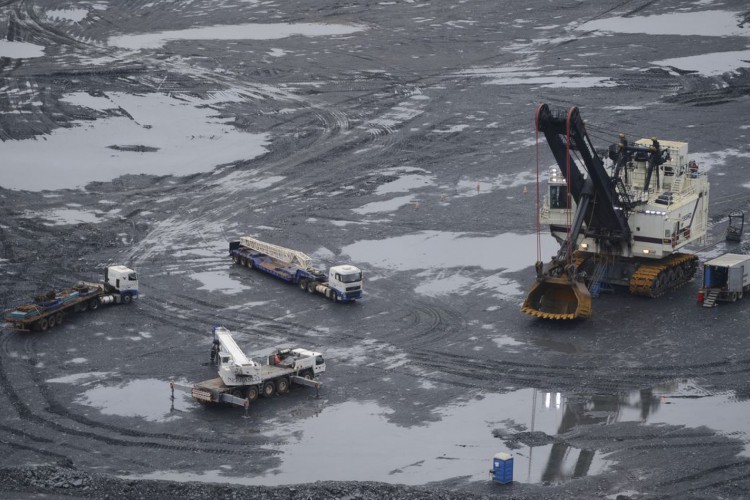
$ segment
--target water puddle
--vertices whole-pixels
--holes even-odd
[[[109,45],[132,50],[147,49],[158,49],[169,41],[190,40],[273,40],[296,36],[304,36],[308,37],[349,35],[364,30],[364,26],[353,25],[331,24],[301,23],[297,24],[286,23],[268,24],[254,23],[249,24],[201,27],[181,30],[174,30],[143,34],[127,35],[112,37],[107,41]]]
[[[105,212],[80,210],[71,208],[63,209],[62,208],[43,212],[26,212],[24,215],[25,218],[44,219],[48,220],[44,224],[49,226],[72,225],[86,223],[96,224],[101,221],[100,216],[104,215]]]
[[[4,40],[0,40],[0,57],[5,57],[18,59],[27,58],[35,58],[44,56],[44,47],[32,43],[12,41]]]
[[[168,382],[156,379],[143,379],[139,380],[133,380],[115,385],[99,385],[86,391],[75,400],[76,403],[98,409],[102,414],[126,417],[137,417],[154,422],[163,422],[179,418],[178,414],[174,413],[170,399],[171,394]],[[192,405],[193,401],[188,394],[180,391],[175,391],[174,407],[179,410],[188,410]]]
[[[395,170],[388,170],[381,172],[385,175],[400,175],[397,179],[377,187],[375,194],[379,195],[412,191],[412,190],[426,187],[433,186],[435,182],[435,178],[426,171],[419,169],[397,169]]]
[[[402,207],[413,204],[416,197],[412,195],[408,195],[406,196],[396,197],[388,200],[369,203],[359,208],[353,209],[354,212],[363,215],[379,213],[392,212],[396,211]]]
[[[741,68],[746,68],[750,66],[750,50],[743,50],[741,51],[733,51],[710,53],[693,56],[661,60],[652,62],[652,64],[661,66],[674,67],[682,70],[693,71],[697,72],[705,76],[711,76],[720,75],[727,72],[734,72]]]
[[[78,373],[46,380],[47,383],[76,384],[84,386],[99,382],[100,382],[115,375],[115,372],[87,372],[83,373]]]
[[[726,36],[750,36],[750,29],[738,26],[740,18],[737,13],[715,10],[692,12],[679,12],[648,16],[615,17],[590,21],[576,27],[580,31],[597,31],[631,34],[728,37]]]
[[[351,257],[354,263],[365,263],[378,268],[401,271],[421,271],[417,276],[421,281],[415,288],[415,292],[427,296],[437,296],[449,294],[465,295],[486,289],[502,300],[515,297],[523,292],[524,286],[503,274],[520,271],[533,265],[535,260],[536,234],[524,235],[509,233],[492,236],[478,236],[474,234],[432,231],[423,232],[381,240],[361,240],[343,248],[341,252]],[[547,260],[558,251],[559,245],[550,234],[541,234],[542,258]],[[486,271],[501,271],[490,275],[477,276],[476,267]],[[410,252],[404,252],[403,248],[409,248]]]
[[[187,175],[214,170],[215,166],[255,157],[265,153],[269,138],[267,134],[252,134],[240,131],[229,124],[231,118],[218,118],[215,111],[205,104],[215,103],[216,99],[186,101],[161,94],[136,95],[113,93],[103,97],[95,97],[82,93],[66,95],[65,101],[95,110],[116,110],[116,115],[80,124],[76,127],[56,129],[42,140],[3,141],[0,145],[0,153],[7,160],[2,181],[2,187],[35,191],[81,187],[91,181],[109,181],[124,174]]]
[[[586,76],[576,76],[564,70],[522,67],[478,68],[464,71],[459,74],[470,76],[489,78],[485,83],[491,85],[530,85],[543,88],[579,88],[610,87],[617,86],[615,82],[606,77]]]
[[[225,482],[252,485],[278,485],[332,480],[377,481],[415,485],[461,477],[473,481],[487,481],[492,456],[499,451],[510,452],[514,458],[514,480],[518,482],[556,484],[605,472],[614,462],[596,449],[580,449],[570,444],[564,436],[580,425],[612,425],[622,422],[638,422],[643,425],[664,424],[698,428],[704,426],[747,442],[750,424],[746,416],[750,410],[750,401],[740,401],[731,393],[711,394],[689,381],[680,381],[651,389],[620,395],[586,397],[529,389],[502,394],[483,394],[468,402],[447,407],[436,412],[440,420],[407,427],[391,422],[392,410],[372,401],[348,402],[328,407],[313,415],[288,423],[278,420],[259,422],[261,432],[274,442],[270,447],[281,454],[283,461],[280,466],[260,476],[242,477],[226,468],[202,472],[160,471],[138,477],[184,481]]]
[[[209,292],[220,292],[226,294],[237,294],[250,288],[244,285],[240,282],[230,277],[227,272],[221,271],[205,271],[207,272],[194,273],[190,274],[189,277],[202,283],[198,290],[205,290]]]
[[[72,9],[64,9],[50,10],[45,13],[46,17],[52,19],[56,19],[73,22],[80,22],[88,16],[89,11],[86,9]]]

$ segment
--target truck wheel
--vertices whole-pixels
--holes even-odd
[[[287,378],[285,377],[281,377],[283,378],[278,379],[276,383],[276,390],[278,394],[284,394],[288,392],[289,390],[289,382]]]
[[[268,381],[263,384],[263,396],[267,398],[271,398],[275,393],[276,387],[275,389],[275,385],[272,381]]]
[[[98,309],[100,305],[100,302],[98,298],[94,298],[94,299],[89,300],[88,305],[89,309],[93,311]]]
[[[256,268],[254,260],[252,258],[248,258],[247,261],[247,267],[248,267],[252,269]]]
[[[257,400],[257,399],[259,395],[259,390],[257,386],[251,386],[246,389],[245,393],[245,397],[251,402]]]
[[[64,315],[62,312],[60,312],[56,314],[55,319],[57,325],[61,325],[63,323]]]
[[[44,331],[45,331],[48,329],[49,325],[49,323],[47,319],[45,318],[38,320],[39,330]]]
[[[240,262],[239,257],[236,255],[232,255],[232,259],[235,264],[239,264]]]
[[[123,294],[122,299],[123,304],[130,304],[132,300],[132,296],[130,295],[124,295]]]
[[[244,257],[239,257],[239,264],[243,266],[247,266],[247,259]]]
[[[306,279],[301,279],[298,284],[300,289],[304,291],[307,289],[308,284],[308,280]]]
[[[331,297],[332,302],[334,302],[334,303],[338,302],[338,295],[334,292],[332,292]]]
[[[313,380],[314,376],[313,372],[311,369],[307,369],[301,373],[301,377],[306,379],[309,380]]]
[[[88,310],[89,305],[88,302],[83,302],[79,304],[78,312],[84,312]]]
[[[309,294],[313,294],[316,290],[316,286],[317,286],[315,281],[308,281],[307,286],[307,291]]]

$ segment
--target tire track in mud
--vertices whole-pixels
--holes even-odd
[[[8,375],[4,356],[0,356],[0,387],[6,395],[11,405],[19,416],[26,422],[31,422],[41,427],[66,435],[76,436],[114,446],[132,447],[173,452],[202,453],[222,455],[256,457],[261,456],[269,457],[277,454],[274,450],[258,448],[249,449],[245,443],[205,438],[198,436],[183,436],[167,433],[150,433],[94,421],[84,416],[77,415],[55,401],[48,387],[34,368],[36,364],[36,356],[34,348],[35,338],[24,339],[24,348],[27,357],[28,375],[46,406],[44,413],[50,413],[57,416],[83,425],[83,429],[76,425],[65,424],[44,416],[30,407],[25,401],[31,398],[30,394],[19,395]],[[118,433],[116,436],[98,434],[95,430],[102,430]],[[195,442],[213,445],[221,445],[226,447],[194,446]],[[3,350],[7,353],[8,336],[3,336]],[[130,440],[126,438],[134,438],[139,440]]]
[[[490,382],[494,384],[501,382],[508,386],[516,385],[539,388],[551,387],[557,389],[577,391],[584,389],[588,392],[614,393],[639,387],[649,387],[661,381],[684,378],[688,372],[690,378],[707,378],[718,375],[725,376],[750,372],[750,359],[721,361],[683,365],[632,368],[628,367],[615,367],[616,374],[611,374],[612,366],[553,365],[540,363],[524,363],[507,359],[493,360],[432,350],[418,350],[409,352],[414,364],[475,383]]]

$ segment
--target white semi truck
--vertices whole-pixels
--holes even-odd
[[[268,356],[251,360],[236,343],[229,330],[223,327],[215,327],[213,344],[211,351],[211,363],[217,366],[219,377],[198,383],[191,387],[173,383],[171,387],[191,394],[193,398],[202,403],[225,403],[246,407],[261,395],[268,398],[288,392],[291,384],[313,387],[319,390],[321,383],[315,379],[326,370],[324,356],[320,353],[301,348],[288,348],[276,349]]]
[[[714,307],[717,301],[724,301],[733,302],[743,297],[744,293],[750,291],[750,255],[745,255],[728,253],[704,263],[703,285],[699,292],[698,298],[704,307]]]
[[[35,297],[33,302],[17,306],[4,312],[3,319],[7,324],[3,329],[21,331],[45,331],[63,323],[65,317],[72,313],[98,309],[101,305],[116,304],[129,304],[139,296],[139,287],[137,275],[133,270],[123,265],[113,265],[105,268],[104,281],[99,283],[85,282],[80,282],[71,288],[60,290],[53,290]]]
[[[255,238],[244,236],[238,241],[230,242],[229,253],[236,264],[260,270],[288,282],[296,284],[302,289],[312,294],[318,293],[335,302],[353,302],[363,296],[363,272],[358,268],[351,265],[342,265],[330,267],[328,276],[312,266],[312,259],[302,252],[261,241]]]

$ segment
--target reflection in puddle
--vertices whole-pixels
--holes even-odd
[[[102,414],[126,417],[139,417],[149,421],[163,422],[179,418],[176,414],[171,411],[172,407],[168,382],[156,379],[134,380],[112,386],[99,385],[83,393],[75,402],[84,405],[99,409]],[[187,409],[192,401],[189,395],[176,390],[174,406]]]
[[[465,403],[437,411],[440,420],[405,428],[390,421],[394,411],[375,402],[349,402],[328,407],[316,414],[287,423],[280,419],[258,422],[261,433],[272,440],[271,448],[280,453],[282,465],[260,476],[235,476],[225,469],[199,472],[161,471],[140,477],[184,481],[224,482],[253,485],[278,485],[330,480],[374,481],[415,485],[461,477],[471,481],[486,481],[492,456],[499,451],[510,451],[514,458],[514,478],[515,482],[557,484],[606,471],[613,464],[596,449],[581,449],[571,445],[565,436],[579,425],[611,425],[620,422],[679,425],[697,428],[703,426],[734,436],[749,433],[750,425],[746,418],[750,405],[747,401],[739,402],[730,394],[710,394],[687,381],[621,395],[586,397],[528,389],[502,394],[485,394]]]

